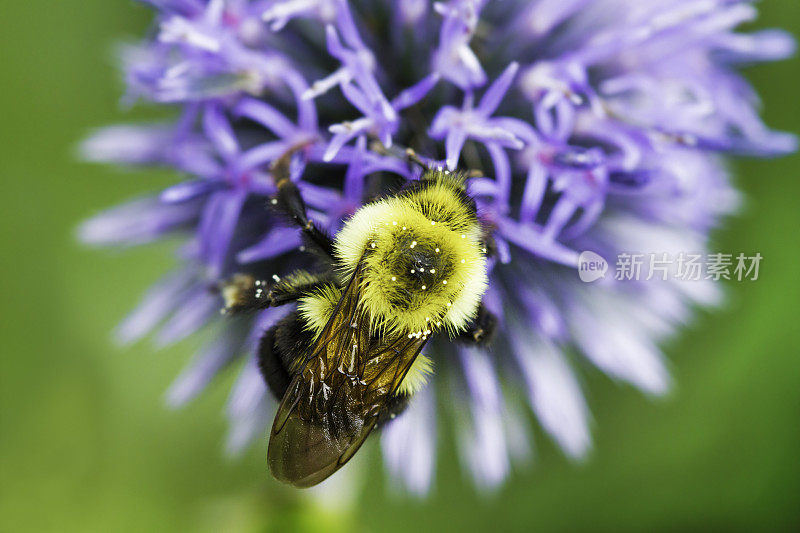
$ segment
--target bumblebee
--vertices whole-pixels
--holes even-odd
[[[269,438],[268,465],[275,478],[298,487],[310,487],[329,477],[354,455],[372,431],[401,412],[432,370],[431,361],[420,353],[428,340],[440,331],[467,342],[486,342],[496,322],[480,303],[487,285],[487,240],[472,198],[466,194],[463,174],[426,168],[420,180],[411,181],[396,193],[364,205],[346,223],[333,241],[308,218],[304,203],[296,186],[288,178],[288,163],[273,167],[278,192],[270,202],[299,226],[307,246],[321,255],[321,272],[300,271],[269,281],[250,274],[238,274],[222,287],[227,312],[234,313],[297,302],[297,309],[264,333],[259,343],[258,362],[268,387],[280,401]]]

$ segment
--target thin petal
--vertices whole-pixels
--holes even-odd
[[[279,227],[271,230],[269,234],[260,242],[239,252],[236,257],[237,261],[244,264],[276,257],[289,251],[294,250],[300,247],[302,242],[299,233],[296,229],[290,228]]]
[[[441,78],[440,74],[434,72],[424,78],[419,82],[413,86],[403,91],[396,97],[392,100],[392,105],[395,109],[400,110],[404,109],[416,104],[426,96],[435,86]]]
[[[169,128],[162,126],[139,126],[117,125],[100,129],[94,132],[82,142],[79,148],[79,154],[84,160],[101,163],[112,163],[132,165],[162,163],[165,159],[165,149],[171,141],[172,133]]]
[[[172,407],[179,407],[185,404],[197,396],[219,372],[227,364],[231,361],[241,346],[241,339],[238,334],[238,330],[234,331],[230,328],[214,342],[199,352],[190,364],[178,377],[169,388],[166,394],[166,403]]]
[[[199,211],[198,204],[193,202],[174,205],[164,204],[153,198],[148,198],[131,202],[108,210],[82,223],[78,229],[78,238],[83,242],[94,246],[135,245],[150,242],[182,227],[189,227],[198,217]]]
[[[507,205],[510,198],[511,190],[511,168],[509,159],[504,149],[495,143],[486,143],[485,145],[492,161],[497,185],[497,193],[496,201],[501,205]]]
[[[381,435],[381,443],[385,465],[391,474],[403,483],[406,489],[419,496],[427,494],[431,485],[434,467],[436,434],[434,394],[431,384],[416,393],[407,410],[399,417],[384,428]]]
[[[275,108],[262,101],[249,98],[244,98],[235,107],[233,113],[236,115],[245,117],[262,125],[279,137],[288,137],[292,136],[296,129],[295,125]]]
[[[160,201],[167,203],[179,203],[194,199],[210,192],[221,184],[205,180],[192,180],[183,182],[165,189],[159,196]]]
[[[513,61],[496,80],[492,84],[487,90],[481,100],[477,110],[481,114],[486,117],[491,116],[496,110],[502,101],[511,85],[519,69],[519,64]]]
[[[537,162],[533,162],[530,167],[528,172],[520,208],[520,215],[519,219],[521,223],[528,224],[534,222],[535,218],[539,211],[547,186],[547,171],[545,167]]]
[[[272,420],[274,410],[270,408],[270,404],[265,393],[262,393],[257,405],[250,412],[232,419],[230,423],[230,427],[226,438],[225,449],[226,453],[230,456],[236,456],[242,453],[247,446],[266,433]]]
[[[116,339],[123,344],[133,343],[147,334],[171,312],[182,300],[183,295],[190,289],[194,282],[194,277],[189,270],[181,270],[164,277],[147,292],[135,309],[120,323],[115,332]]]
[[[239,146],[230,124],[219,107],[215,105],[207,105],[203,115],[203,127],[205,133],[225,160],[231,160],[239,151]]]
[[[469,395],[468,403],[471,414],[471,423],[462,427],[462,437],[459,441],[465,460],[478,486],[487,489],[496,488],[505,478],[510,467],[503,423],[504,415],[503,400],[495,372],[490,362],[488,354],[482,350],[465,348],[459,350],[459,356],[466,381]]]
[[[542,342],[531,340],[528,334],[523,341],[523,330],[515,333],[512,338],[515,354],[528,390],[528,394],[532,407],[544,429],[553,436],[565,452],[573,458],[583,458],[589,450],[591,442],[588,426],[589,413],[579,386],[570,368],[555,348]]]
[[[455,170],[457,167],[461,152],[466,141],[467,135],[466,131],[457,127],[453,127],[448,133],[445,141],[447,161],[447,165],[450,170]]]
[[[216,194],[207,207],[199,235],[203,249],[203,254],[209,266],[211,277],[215,279],[219,277],[225,265],[229,248],[235,231],[242,207],[247,196],[247,190],[235,190]]]
[[[217,315],[222,306],[217,297],[211,294],[206,287],[196,286],[197,292],[187,295],[185,300],[159,331],[156,337],[156,344],[161,347],[177,342],[191,335],[208,323],[211,318]]]

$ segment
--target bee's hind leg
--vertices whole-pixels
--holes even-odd
[[[460,333],[456,339],[461,342],[485,346],[490,343],[495,333],[497,326],[497,317],[482,304],[478,307],[478,313],[466,330]]]
[[[272,281],[258,279],[250,274],[237,274],[220,284],[219,289],[225,301],[224,313],[228,314],[265,309],[269,307],[277,307],[297,300],[303,296],[309,294],[322,287],[334,282],[333,274],[329,273],[314,274],[304,271],[297,271],[281,279],[275,275]]]
[[[376,425],[376,429],[383,427],[392,420],[401,414],[407,409],[411,398],[408,394],[399,393],[392,396],[386,403],[378,415],[378,419]]]
[[[258,354],[258,362],[261,373],[268,387],[278,400],[282,399],[291,381],[293,374],[292,370],[299,366],[298,355],[308,353],[313,342],[313,334],[305,328],[299,312],[295,311],[284,317],[276,324],[265,332],[259,341]]]
[[[275,345],[276,330],[277,326],[273,326],[264,333],[259,342],[258,353],[258,365],[263,378],[269,389],[279,401],[283,396],[291,381],[291,377],[288,368],[284,363],[280,353]]]

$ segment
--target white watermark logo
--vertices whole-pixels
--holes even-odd
[[[624,252],[617,255],[614,265],[613,279],[617,281],[645,281],[656,280],[701,281],[705,280],[716,281],[726,280],[747,281],[756,281],[759,277],[760,265],[763,257],[759,252],[752,255],[721,253],[701,253],[681,252],[676,254]],[[602,256],[590,251],[585,251],[580,254],[578,262],[578,273],[581,281],[589,283],[604,278],[609,268],[609,264]]]
[[[584,251],[579,255],[578,264],[578,274],[582,282],[590,283],[598,280],[604,278],[609,267],[608,263],[603,257],[592,251]]]

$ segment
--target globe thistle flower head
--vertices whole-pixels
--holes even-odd
[[[259,375],[253,352],[261,333],[287,312],[279,307],[248,318],[220,318],[221,297],[210,289],[239,271],[286,272],[310,263],[297,233],[264,207],[277,189],[269,170],[279,158],[291,152],[291,179],[299,188],[315,223],[335,234],[344,220],[392,183],[420,176],[401,156],[410,147],[430,165],[471,171],[468,188],[495,243],[484,304],[499,318],[499,333],[489,348],[465,347],[440,338],[427,349],[436,373],[403,414],[381,431],[381,447],[388,472],[410,491],[424,495],[434,480],[437,420],[453,419],[459,456],[479,487],[495,488],[531,450],[527,408],[570,458],[583,458],[591,446],[590,414],[575,367],[579,357],[609,376],[653,395],[666,393],[671,383],[658,344],[691,319],[693,308],[719,302],[719,289],[710,281],[683,283],[674,280],[581,282],[576,273],[580,251],[590,250],[608,259],[631,250],[670,252],[707,250],[709,232],[737,207],[738,194],[729,181],[722,158],[728,155],[771,157],[795,151],[796,138],[768,130],[759,119],[757,96],[737,71],[741,65],[781,59],[794,52],[794,40],[776,29],[743,35],[735,29],[758,15],[751,2],[728,0],[535,0],[364,1],[322,0],[148,0],[156,16],[152,36],[121,53],[129,100],[178,109],[178,119],[169,123],[112,126],[94,133],[82,146],[83,155],[91,161],[172,168],[185,179],[170,188],[103,213],[81,226],[81,237],[90,244],[132,246],[178,233],[186,240],[176,251],[181,265],[157,284],[116,331],[120,341],[132,342],[153,332],[158,345],[172,344],[208,326],[218,329],[214,341],[200,351],[166,394],[170,405],[184,405],[233,362],[242,360],[226,411],[232,424],[227,448],[237,452],[264,431],[276,406]]]

